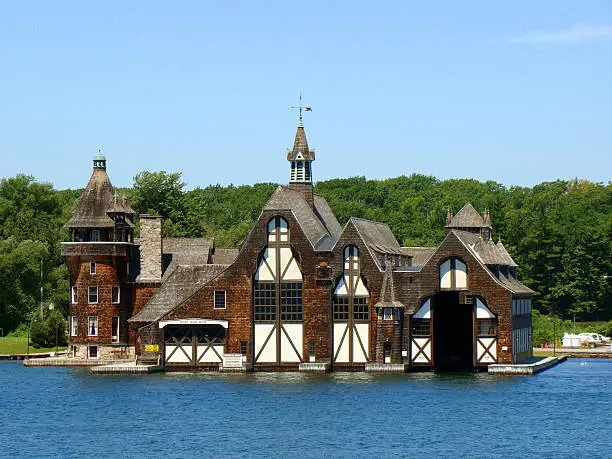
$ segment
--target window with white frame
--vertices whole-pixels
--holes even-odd
[[[98,336],[98,316],[89,316],[88,319],[88,336]]]
[[[452,257],[445,260],[439,267],[440,289],[463,289],[467,288],[467,267],[465,263],[456,257]]]
[[[95,261],[91,261],[90,264],[90,274],[92,274],[92,275],[96,274],[96,263]]]
[[[72,304],[76,304],[78,302],[77,287],[78,286],[72,286],[71,289],[71,302]]]
[[[214,293],[214,309],[225,309],[226,307],[226,290],[215,290]]]
[[[113,319],[112,320],[111,341],[114,343],[119,342],[119,333],[120,321],[118,316],[115,316],[111,318]]]
[[[96,286],[89,286],[88,289],[88,303],[93,304],[98,303],[98,287]]]
[[[73,336],[78,336],[78,316],[71,316],[70,329],[70,335]]]
[[[91,358],[98,358],[98,346],[94,345],[90,345],[89,347],[88,345],[88,357]]]
[[[113,286],[112,289],[112,297],[111,299],[113,304],[116,304],[120,303],[120,287],[118,286]]]

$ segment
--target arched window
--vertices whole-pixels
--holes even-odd
[[[301,362],[303,353],[303,333],[302,329],[303,313],[303,277],[297,261],[290,246],[290,234],[287,221],[278,215],[267,222],[267,245],[262,254],[253,282],[253,300],[255,327],[254,362]]]
[[[463,289],[467,288],[467,265],[457,257],[452,257],[445,260],[439,267],[440,289]]]
[[[420,307],[412,317],[411,320],[411,336],[427,336],[431,335],[431,299],[426,297],[422,302]]]
[[[358,246],[350,245],[344,248],[344,252],[343,275],[338,283],[333,295],[333,308],[334,320],[347,321],[351,318],[355,320],[369,320],[369,311],[368,300],[369,294],[360,275],[360,259]]]
[[[497,336],[497,318],[488,308],[485,303],[483,299],[477,297],[475,298],[476,306],[476,316],[478,327],[478,336]]]
[[[268,244],[264,252],[255,276],[254,294],[255,316],[255,321],[276,321],[278,312],[280,312],[282,321],[301,321],[303,308],[302,299],[302,274],[294,257],[289,244],[289,233],[287,221],[283,217],[275,216],[267,224]],[[280,305],[280,311],[278,311],[277,305]]]

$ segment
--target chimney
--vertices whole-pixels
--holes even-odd
[[[162,216],[144,214],[140,216],[140,274],[137,281],[144,282],[160,282],[162,275]]]

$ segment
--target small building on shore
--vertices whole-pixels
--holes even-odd
[[[106,160],[101,156],[95,157],[93,174],[66,226],[70,229],[70,241],[61,246],[71,276],[70,349],[75,358],[110,358],[119,354],[135,355],[160,361],[168,371],[212,370],[235,365],[255,371],[279,371],[315,368],[358,371],[374,365],[415,370],[457,371],[484,368],[493,363],[517,363],[532,356],[531,299],[533,292],[517,279],[517,265],[500,241],[494,243],[489,212],[479,213],[469,202],[455,214],[448,212],[445,237],[437,247],[401,247],[387,224],[353,217],[342,227],[325,199],[313,192],[314,150],[309,149],[304,128],[300,122],[292,149],[287,152],[290,181],[275,190],[245,240],[237,248],[223,249],[204,238],[164,238],[161,216],[140,215],[140,239],[134,239],[134,212],[126,201],[115,196],[106,171]]]

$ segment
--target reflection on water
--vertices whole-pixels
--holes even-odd
[[[196,455],[264,457],[387,457],[391,456],[468,457],[606,457],[611,449],[610,436],[593,427],[593,413],[606,417],[612,410],[612,360],[572,360],[533,377],[502,377],[479,373],[436,374],[432,373],[384,374],[348,373],[313,374],[293,373],[218,374],[214,373],[179,373],[136,376],[90,376],[83,369],[57,368],[23,368],[20,362],[0,362],[0,457],[190,457]]]

